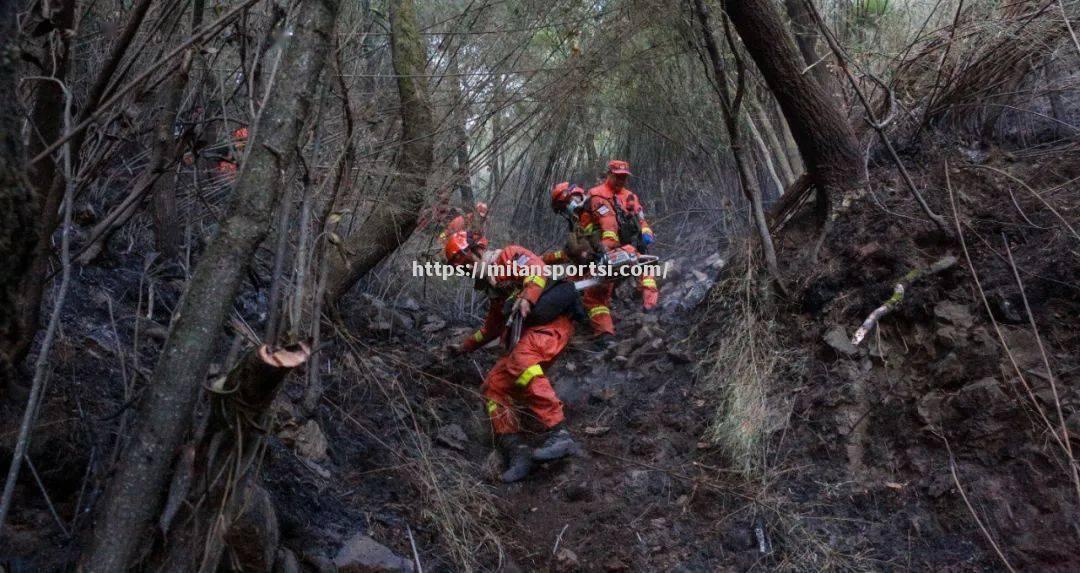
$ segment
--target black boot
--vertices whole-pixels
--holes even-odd
[[[558,459],[577,452],[578,446],[563,422],[549,430],[543,445],[532,452],[532,459],[539,461],[548,461]]]
[[[501,475],[501,480],[505,483],[510,483],[518,481],[526,477],[530,472],[533,466],[531,449],[521,438],[519,434],[508,434],[499,436],[499,445],[507,461],[507,469]]]
[[[603,333],[594,336],[592,339],[592,350],[595,352],[604,353],[616,345],[615,335]]]

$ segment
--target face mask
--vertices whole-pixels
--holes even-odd
[[[567,207],[566,211],[568,215],[572,216],[577,210],[581,208],[584,203],[584,197],[579,195],[575,195],[571,200]]]

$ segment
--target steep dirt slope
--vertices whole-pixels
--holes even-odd
[[[1080,267],[1075,230],[1080,199],[1075,182],[1080,173],[1074,150],[1033,151],[1021,158],[1003,150],[946,149],[935,155],[912,157],[909,165],[935,210],[953,220],[950,186],[971,264],[962,246],[929,231],[892,168],[874,173],[871,198],[857,206],[828,239],[821,262],[812,269],[803,261],[793,272],[807,271],[797,313],[781,306],[769,331],[786,352],[784,376],[768,381],[777,399],[772,408],[790,409],[790,422],[767,438],[773,444],[782,440],[786,467],[799,469],[780,476],[777,487],[790,493],[790,511],[827,540],[830,547],[873,570],[1002,570],[1006,567],[991,545],[996,542],[1013,568],[1031,571],[1074,571],[1079,569],[1077,515],[1079,489],[1060,438],[1066,427],[1074,442],[1080,430],[1080,390],[1077,324],[1080,317]],[[949,270],[909,284],[901,306],[856,350],[847,340],[870,312],[889,298],[899,277],[947,257],[958,258]],[[797,228],[787,232],[783,246],[790,252],[808,236]]]
[[[477,389],[496,351],[449,359],[437,349],[476,324],[436,312],[431,300],[356,298],[343,308],[319,359],[327,392],[312,415],[303,413],[303,377],[291,377],[279,399],[260,478],[274,505],[250,538],[232,548],[231,563],[252,570],[251,555],[268,556],[278,571],[410,570],[418,560],[426,571],[997,571],[1005,568],[988,539],[993,539],[1017,571],[1077,571],[1077,496],[1064,451],[1056,440],[1062,420],[1074,438],[1080,430],[1078,376],[1080,263],[1075,234],[1079,167],[1069,154],[1017,157],[1001,151],[950,150],[937,156],[912,157],[910,166],[938,212],[952,215],[942,159],[949,158],[951,183],[971,260],[987,298],[985,306],[961,248],[926,229],[892,169],[875,170],[872,191],[832,233],[817,264],[788,257],[796,300],[768,299],[757,275],[739,260],[746,247],[735,243],[721,272],[718,258],[685,260],[663,288],[664,313],[642,314],[636,294],[622,288],[617,300],[618,344],[601,351],[580,335],[551,372],[583,449],[582,456],[545,465],[520,484],[504,485],[493,478],[498,466]],[[131,255],[118,255],[111,269],[86,268],[75,280],[50,386],[30,456],[43,488],[28,473],[20,483],[0,561],[8,571],[65,571],[74,566],[89,509],[113,460],[115,436],[124,432],[178,294],[181,274]],[[949,256],[957,257],[950,269],[912,283],[901,305],[858,350],[844,343],[867,315],[890,296],[897,278]],[[797,220],[785,231],[779,245],[787,257],[815,239],[813,226]],[[258,322],[260,301],[247,293],[238,300],[235,330]],[[1040,337],[1036,339],[1009,258],[1010,250]],[[1033,189],[1025,187],[987,167],[1011,172]]]

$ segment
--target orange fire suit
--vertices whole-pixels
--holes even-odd
[[[583,210],[578,223],[588,232],[600,232],[601,242],[605,249],[612,250],[621,246],[619,238],[619,227],[615,209],[620,209],[636,218],[643,234],[652,232],[637,196],[625,186],[617,191],[605,182],[587,191],[587,208]],[[595,332],[599,333],[614,334],[614,326],[610,313],[610,303],[615,284],[610,283],[587,289],[584,293],[583,302]],[[640,277],[639,286],[643,299],[643,308],[648,309],[655,307],[658,301],[658,290],[655,276],[649,272]]]
[[[509,353],[501,356],[485,378],[481,389],[486,403],[486,409],[496,435],[516,433],[521,429],[519,416],[514,406],[515,401],[523,404],[537,419],[545,429],[553,427],[564,420],[563,406],[545,373],[570,340],[574,330],[573,322],[568,316],[561,316],[548,323],[524,328],[519,341]],[[508,245],[502,249],[494,263],[500,274],[493,276],[496,285],[489,290],[489,309],[482,327],[466,340],[463,345],[465,352],[472,352],[504,333],[506,320],[503,308],[507,300],[512,297],[522,298],[535,305],[548,281],[542,274],[513,273],[504,272],[511,266],[541,271],[546,267],[541,258],[525,248],[515,245]]]
[[[453,234],[463,230],[482,234],[483,228],[483,219],[477,217],[475,212],[471,212],[466,214],[457,216],[449,223],[444,231],[440,234],[438,238],[440,242],[444,242]]]

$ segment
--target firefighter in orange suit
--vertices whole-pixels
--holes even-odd
[[[247,127],[239,127],[232,132],[232,146],[226,153],[225,157],[218,162],[218,171],[222,174],[230,178],[235,177],[238,170],[238,166],[249,137],[249,131]]]
[[[450,236],[460,231],[468,231],[478,235],[483,235],[484,231],[484,226],[488,213],[488,205],[483,202],[477,202],[472,212],[457,216],[448,224],[446,228],[439,236],[439,241],[444,242],[448,240]]]
[[[630,172],[628,163],[620,160],[609,161],[606,181],[587,192],[585,208],[581,210],[579,223],[586,231],[599,234],[600,243],[605,250],[612,250],[628,245],[642,252],[654,242],[654,236],[638,198],[626,185]],[[610,302],[615,283],[609,283],[586,290],[584,296],[584,304],[595,332],[599,334],[614,334],[614,326],[610,313]],[[658,290],[655,275],[646,274],[640,277],[639,286],[643,299],[643,307],[647,310],[654,308],[658,301]]]
[[[564,248],[546,252],[542,254],[543,261],[547,264],[559,264],[574,263],[581,264],[587,262],[586,257],[592,253],[586,241],[578,240],[584,238],[584,233],[579,231],[578,221],[580,217],[579,212],[581,208],[585,203],[585,189],[569,182],[561,182],[554,186],[551,193],[551,208],[557,214],[565,218],[570,224],[568,240]]]
[[[546,267],[540,257],[521,246],[508,245],[500,249],[487,249],[487,240],[467,231],[460,231],[449,237],[445,247],[446,260],[453,265],[480,264],[493,271],[477,281],[489,295],[489,309],[482,327],[453,349],[457,352],[472,352],[504,334],[508,312],[519,314],[525,325],[517,343],[499,359],[485,378],[482,389],[487,411],[499,446],[508,460],[508,467],[501,477],[507,483],[521,480],[531,471],[534,460],[545,461],[563,457],[573,452],[577,447],[565,424],[563,404],[556,394],[545,372],[572,337],[574,326],[570,316],[562,314],[540,324],[529,324],[529,316],[547,286]],[[513,402],[523,405],[547,431],[543,446],[533,450],[523,441],[519,416]]]

